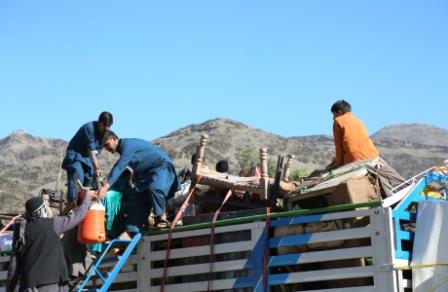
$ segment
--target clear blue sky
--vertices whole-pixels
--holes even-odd
[[[319,134],[331,134],[330,106],[337,99],[344,98],[351,102],[355,113],[365,121],[370,133],[390,124],[416,122],[448,128],[448,1],[325,1],[195,0],[163,1],[11,1],[0,1],[0,138],[18,129],[24,129],[33,135],[69,139],[82,123],[98,118],[99,111],[108,110],[114,114],[116,133],[123,137],[157,138],[183,126],[217,117],[229,118],[284,136]]]

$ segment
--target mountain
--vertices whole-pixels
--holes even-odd
[[[65,171],[60,170],[62,155],[65,155],[65,150],[68,142],[58,139],[48,139],[36,137],[29,134],[22,130],[20,130],[0,140],[0,212],[21,211],[24,201],[29,198],[36,195],[42,188],[63,189],[66,182],[66,178]],[[107,153],[102,155],[102,163],[107,170],[115,160],[112,154]],[[58,179],[59,173],[61,177],[58,184]]]
[[[332,137],[320,135],[287,138],[260,130],[235,121],[224,119],[213,119],[200,124],[189,125],[152,141],[167,152],[173,159],[178,169],[190,165],[191,156],[195,151],[202,133],[210,135],[205,157],[205,163],[212,168],[216,162],[222,159],[229,159],[231,172],[236,173],[241,169],[241,163],[250,158],[258,159],[258,148],[267,147],[271,165],[275,166],[277,155],[295,154],[297,158],[291,169],[300,169],[307,172],[327,166],[335,155]],[[65,152],[67,142],[57,139],[48,139],[35,137],[20,130],[0,140],[0,212],[22,211],[24,200],[38,193],[42,187],[56,188],[60,169],[61,157]],[[447,130],[424,125],[411,124],[390,126],[380,130],[372,136],[383,157],[406,178],[443,161],[448,158]],[[100,156],[101,167],[107,172],[118,157],[104,151]],[[61,171],[58,189],[65,189],[65,171]]]
[[[238,156],[247,149],[252,149],[257,152],[259,148],[268,147],[268,156],[272,159],[276,159],[277,155],[296,154],[299,159],[295,163],[296,167],[305,165],[312,166],[321,166],[331,159],[332,153],[327,151],[332,144],[331,137],[319,136],[315,139],[309,139],[305,138],[305,142],[300,138],[286,138],[251,127],[235,121],[224,119],[214,119],[200,124],[190,125],[153,141],[166,150],[175,161],[177,167],[182,167],[190,165],[191,156],[195,151],[200,139],[201,133],[207,133],[209,136],[205,159],[209,167],[214,167],[214,163],[222,159],[227,159],[233,172],[238,172],[240,166],[238,162]]]
[[[372,137],[376,140],[388,141],[395,140],[412,142],[417,144],[426,145],[448,146],[448,130],[427,125],[423,124],[399,124],[397,125],[389,126],[382,129],[375,133]]]

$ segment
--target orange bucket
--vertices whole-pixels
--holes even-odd
[[[82,244],[86,244],[101,243],[106,240],[105,223],[105,207],[100,203],[93,203],[83,220],[80,223],[78,227],[78,241]]]

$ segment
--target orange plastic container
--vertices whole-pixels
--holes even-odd
[[[84,219],[80,223],[78,227],[78,241],[82,244],[87,244],[100,243],[106,241],[105,222],[105,207],[100,203],[97,202],[92,204]]]

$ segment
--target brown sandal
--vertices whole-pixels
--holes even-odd
[[[156,216],[155,218],[154,216],[155,222],[155,226],[159,228],[169,228],[171,223],[165,218],[162,216]]]
[[[166,218],[166,216],[164,215],[156,216],[152,212],[148,218],[148,225],[151,226],[159,228],[169,228],[171,224]]]

